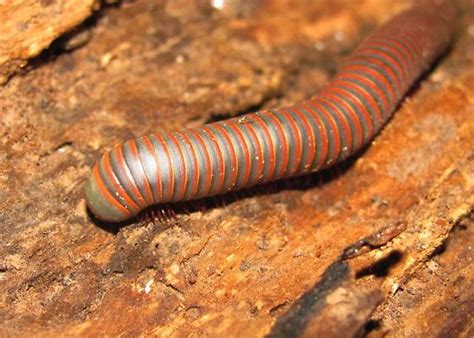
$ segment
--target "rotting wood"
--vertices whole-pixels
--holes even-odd
[[[179,1],[125,2],[116,8],[108,8],[91,28],[91,39],[81,48],[62,54],[3,85],[0,92],[0,205],[0,305],[1,335],[138,335],[264,336],[302,294],[318,283],[324,271],[339,258],[345,248],[401,220],[407,228],[373,250],[348,261],[356,286],[366,289],[381,288],[384,299],[367,329],[397,336],[396,325],[403,325],[409,333],[452,332],[472,332],[472,320],[467,315],[473,295],[459,292],[472,281],[472,266],[466,258],[458,271],[459,259],[473,253],[466,249],[472,236],[465,237],[455,249],[448,244],[443,254],[436,251],[454,236],[459,225],[472,226],[466,220],[473,205],[474,76],[472,56],[474,52],[474,7],[470,0],[456,0],[460,13],[457,39],[451,50],[413,92],[375,142],[343,170],[326,173],[321,181],[311,176],[304,185],[287,182],[277,192],[251,196],[201,212],[184,215],[167,224],[134,224],[118,229],[97,227],[86,214],[82,186],[93,162],[104,149],[123,139],[157,130],[195,125],[236,112],[245,112],[254,107],[273,107],[305,99],[324,84],[351,49],[374,27],[410,2],[364,0],[349,8],[342,1],[312,2],[273,0],[234,16],[221,14],[198,1],[182,7]],[[433,277],[428,289],[422,285],[440,259],[447,283]],[[429,312],[435,314],[428,329],[424,324]],[[437,311],[444,303],[448,310]]]

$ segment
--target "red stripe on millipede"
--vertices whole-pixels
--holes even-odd
[[[303,151],[302,144],[302,136],[296,123],[293,118],[293,116],[289,113],[287,109],[292,109],[290,108],[281,108],[277,110],[279,113],[283,113],[284,114],[281,114],[286,116],[286,121],[290,126],[290,127],[293,132],[293,139],[295,140],[296,150],[296,157],[295,162],[296,160],[297,165],[291,164],[295,167],[294,168],[289,174],[289,175],[293,175],[297,170],[299,167],[302,160],[302,155]]]
[[[414,50],[418,53],[418,56],[422,56],[423,54],[423,49],[420,47],[421,45],[419,37],[415,35],[411,32],[406,32],[404,37],[407,43],[411,45]],[[419,61],[422,58],[418,58]]]
[[[246,162],[244,168],[245,168],[244,177],[242,180],[242,186],[245,187],[248,183],[250,179],[250,175],[252,167],[251,155],[250,152],[247,140],[246,139],[242,133],[239,125],[235,123],[236,119],[233,119],[228,121],[227,126],[228,126],[234,131],[237,136],[241,141],[240,145],[242,146],[242,152],[245,157]]]
[[[335,146],[333,150],[333,154],[330,154],[331,156],[327,158],[326,162],[322,165],[327,165],[331,163],[340,156],[341,150],[341,140],[339,135],[340,133],[336,122],[331,114],[317,101],[320,98],[315,98],[317,99],[309,101],[309,104],[315,107],[319,107],[318,111],[325,115],[332,129],[332,133],[330,133],[331,138],[328,139],[328,141],[334,141]]]
[[[235,186],[236,180],[237,176],[238,178],[238,162],[234,147],[230,138],[226,131],[223,127],[216,123],[217,124],[213,124],[213,128],[214,127],[220,131],[222,136],[226,139],[226,142],[228,146],[228,149],[230,149],[232,164],[232,171],[233,173],[231,179],[231,187]]]
[[[122,147],[125,146],[126,143],[121,145],[116,146],[116,155],[118,163],[121,168],[123,168],[124,174],[125,172],[127,182],[123,183],[127,186],[132,190],[132,192],[136,198],[139,202],[140,206],[143,208],[147,206],[146,202],[139,189],[127,164],[123,155],[123,151]]]
[[[383,109],[379,106],[373,95],[368,92],[364,88],[357,85],[366,95],[366,96],[370,98],[370,101],[373,101],[375,107],[377,107],[379,122],[379,124],[382,124],[384,120],[384,114],[383,110],[387,113],[390,109],[390,105],[388,102],[386,94],[382,91],[379,88],[376,84],[360,74],[346,72],[338,78],[342,79],[346,79],[350,81],[352,79],[363,82],[372,90],[376,92],[377,96],[382,100],[384,105]]]
[[[293,108],[293,112],[299,117],[299,121],[303,123],[303,128],[305,129],[305,133],[310,139],[309,144],[309,148],[308,163],[304,163],[303,170],[306,171],[311,168],[311,164],[314,160],[314,158],[316,154],[316,145],[315,136],[313,132],[312,133],[312,128],[310,125],[305,115],[300,111],[298,106],[294,106]]]
[[[420,71],[420,67],[424,67],[427,65],[422,61],[424,60],[423,55],[423,51],[420,47],[419,43],[419,39],[417,37],[413,37],[411,33],[407,33],[404,40],[405,41],[407,45],[411,46],[415,53],[414,70],[412,76],[414,80],[419,74],[416,74]]]
[[[350,60],[354,62],[361,61],[367,62],[377,66],[378,67],[382,68],[384,72],[388,74],[393,81],[394,81],[396,86],[395,90],[397,91],[397,95],[395,96],[396,100],[398,100],[401,92],[402,92],[402,85],[398,77],[392,69],[392,68],[388,66],[380,60],[375,58],[369,58],[362,55],[358,55],[357,57],[352,57]]]
[[[401,83],[400,91],[404,91],[407,83],[407,78],[404,69],[403,65],[401,64],[395,59],[386,52],[380,51],[382,50],[366,47],[365,46],[357,51],[361,53],[365,52],[372,56],[377,55],[388,63],[390,63],[393,67],[397,69],[398,73],[398,75],[402,77],[402,82],[404,83]],[[364,55],[364,60],[367,60],[368,55]]]
[[[372,95],[363,88],[350,80],[356,78],[356,77],[351,74],[345,74],[341,80],[337,80],[332,83],[339,84],[347,88],[351,88],[360,94],[366,100],[369,107],[373,109],[377,119],[378,117],[377,126],[380,127],[383,123],[383,116],[381,108],[378,105],[376,101]]]
[[[109,204],[113,206],[121,213],[126,217],[130,217],[131,214],[130,211],[120,204],[112,195],[108,190],[101,178],[100,175],[98,165],[96,164],[92,170],[92,174],[95,180],[101,194],[106,200]]]
[[[169,186],[168,190],[167,199],[166,201],[170,201],[173,199],[174,187],[174,170],[171,158],[167,144],[159,134],[154,134],[153,136],[155,137],[162,147],[164,151],[166,158],[167,158],[170,170],[169,171],[170,175],[169,180]]]
[[[348,103],[341,99],[336,95],[329,91],[326,90],[321,93],[320,97],[327,97],[328,99],[337,102],[336,106],[344,106],[349,114],[351,118],[352,124],[356,129],[356,133],[358,140],[358,142],[355,147],[357,149],[362,146],[364,137],[363,132],[363,128],[360,119],[357,114],[354,110]]]
[[[217,176],[219,177],[218,184],[216,191],[221,191],[225,181],[225,165],[224,160],[223,153],[218,141],[216,141],[217,138],[213,131],[206,126],[202,126],[203,130],[206,134],[208,134],[210,140],[214,143],[217,148],[216,152],[218,157],[218,171]]]
[[[369,47],[379,47],[385,50],[385,49],[390,51],[390,53],[394,54],[397,58],[396,60],[400,62],[400,65],[403,71],[404,77],[406,82],[410,81],[412,71],[410,68],[410,64],[407,60],[406,56],[402,54],[395,48],[391,44],[384,42],[380,40],[375,40],[377,41],[372,41],[366,45]]]
[[[120,197],[125,201],[126,205],[132,209],[135,213],[140,210],[140,206],[136,204],[126,191],[122,186],[120,182],[114,172],[110,160],[110,152],[106,152],[103,158],[104,167],[107,177],[111,180],[113,185]]]
[[[361,65],[352,64],[345,67],[343,69],[351,70],[362,73],[367,73],[374,77],[383,82],[382,84],[383,88],[390,92],[392,100],[391,106],[387,101],[386,106],[386,113],[389,114],[396,104],[396,94],[391,84],[381,73],[377,72],[372,69],[368,67],[361,66]],[[386,100],[386,93],[382,93],[385,95],[380,95]],[[374,82],[374,86],[378,87]]]
[[[325,90],[340,94],[341,95],[348,100],[350,99],[352,103],[356,106],[361,115],[358,114],[357,111],[355,112],[359,121],[363,120],[368,129],[367,132],[368,137],[372,136],[375,128],[370,114],[370,113],[367,109],[367,107],[360,101],[361,100],[345,88],[331,86]]]
[[[157,155],[153,145],[149,137],[145,136],[142,139],[146,147],[151,155],[152,155],[156,170],[155,169],[155,173],[157,176],[156,180],[157,188],[157,199],[156,203],[158,203],[163,200],[163,189],[161,179],[161,174],[159,168],[158,156]]]
[[[266,111],[266,116],[267,116],[274,122],[281,141],[281,146],[283,149],[283,161],[281,165],[280,172],[278,172],[277,173],[277,177],[283,177],[286,173],[288,168],[289,156],[289,152],[288,141],[285,134],[284,129],[278,118],[276,118],[272,112]],[[282,172],[281,172],[283,169],[286,171]]]
[[[256,178],[258,182],[263,177],[262,172],[263,174],[263,167],[264,151],[262,146],[260,142],[260,140],[255,131],[252,124],[247,122],[245,125],[250,133],[254,141],[254,143],[258,149],[257,150],[258,157],[256,158],[258,166],[257,169],[257,176]]]
[[[317,168],[321,168],[326,162],[328,157],[329,145],[329,134],[327,130],[326,129],[325,125],[321,120],[320,116],[317,112],[313,110],[312,106],[310,105],[310,101],[305,101],[302,105],[313,117],[318,124],[319,128],[319,131],[324,133],[324,137],[322,137],[321,141],[322,141],[321,145],[322,149],[319,160],[319,163],[317,164]]]
[[[204,185],[207,189],[205,193],[200,191],[200,195],[205,195],[209,193],[211,186],[212,179],[213,175],[213,168],[209,152],[201,135],[194,129],[190,129],[189,132],[196,138],[205,154],[206,165],[205,168],[209,168],[208,169],[206,177],[206,181]]]
[[[274,177],[274,175],[276,167],[276,161],[275,146],[271,138],[270,131],[269,133],[268,127],[265,122],[261,117],[256,114],[252,117],[255,122],[259,124],[259,125],[262,129],[268,144],[270,145],[269,149],[271,166],[268,176],[268,177],[264,179],[267,181]]]
[[[333,110],[340,118],[339,120],[342,121],[343,126],[344,130],[346,143],[346,147],[350,147],[350,150],[352,150],[352,144],[353,142],[351,129],[346,117],[345,116],[342,112],[340,107],[329,100],[322,97],[320,97],[320,100],[325,102],[330,106],[331,106]],[[343,149],[342,148],[343,152],[349,150],[347,149]]]
[[[412,74],[415,72],[416,57],[415,56],[416,52],[413,48],[408,41],[408,39],[405,39],[404,43],[402,43],[397,39],[391,37],[383,36],[385,37],[380,37],[373,41],[378,41],[386,43],[395,46],[404,51],[402,52],[406,55],[404,59],[409,61],[408,63],[409,73]]]
[[[182,200],[185,195],[188,178],[186,174],[187,171],[185,158],[183,153],[183,149],[181,147],[181,143],[171,132],[165,131],[166,134],[175,145],[182,165],[181,181],[178,188],[178,195],[173,198],[177,200]]]
[[[154,203],[153,193],[151,189],[151,185],[149,181],[140,158],[137,146],[135,140],[130,140],[129,142],[132,155],[135,161],[137,161],[139,166],[141,170],[141,173],[140,173],[143,177],[142,186],[144,187],[146,195],[148,195],[144,198],[146,199],[148,205],[150,205]]]
[[[194,148],[193,144],[187,135],[186,132],[180,132],[179,134],[188,145],[190,147],[193,159],[193,174],[194,180],[192,183],[193,186],[191,196],[196,196],[199,184],[200,170],[199,170],[197,154]]]

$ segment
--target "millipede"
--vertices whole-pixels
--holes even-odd
[[[413,7],[395,16],[375,31],[351,54],[335,77],[314,97],[292,106],[261,111],[185,130],[164,131],[136,138],[114,146],[94,165],[85,190],[88,207],[100,221],[119,222],[132,218],[151,205],[192,200],[220,194],[290,177],[312,173],[342,161],[355,153],[370,142],[387,122],[408,91],[446,49],[451,41],[455,11],[448,1],[431,0]]]

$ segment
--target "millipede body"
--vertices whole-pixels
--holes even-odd
[[[215,195],[267,182],[317,171],[343,160],[356,152],[373,139],[390,117],[403,97],[414,83],[446,48],[451,38],[454,18],[454,11],[448,3],[434,0],[412,8],[394,17],[368,37],[352,54],[333,80],[314,97],[290,107],[261,111],[191,129],[176,131],[165,131],[133,139],[117,145],[103,155],[94,167],[86,185],[86,197],[88,206],[98,219],[111,222],[124,221],[134,216],[147,207],[156,204],[189,200]]]

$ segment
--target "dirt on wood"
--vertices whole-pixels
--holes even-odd
[[[168,222],[135,222],[118,228],[96,222],[86,210],[83,187],[94,160],[117,142],[159,130],[189,127],[265,108],[289,104],[312,96],[330,79],[346,57],[370,31],[413,2],[407,0],[315,1],[266,0],[259,2],[238,0],[216,1],[48,1],[33,2],[17,0],[0,5],[0,79],[0,259],[0,336],[103,335],[127,335],[248,337],[281,336],[289,322],[303,337],[325,332],[330,336],[473,336],[474,286],[472,211],[474,202],[474,3],[469,0],[454,0],[459,10],[455,40],[451,48],[413,90],[387,126],[365,151],[336,169],[214,202],[208,209],[187,213],[182,210]]]

